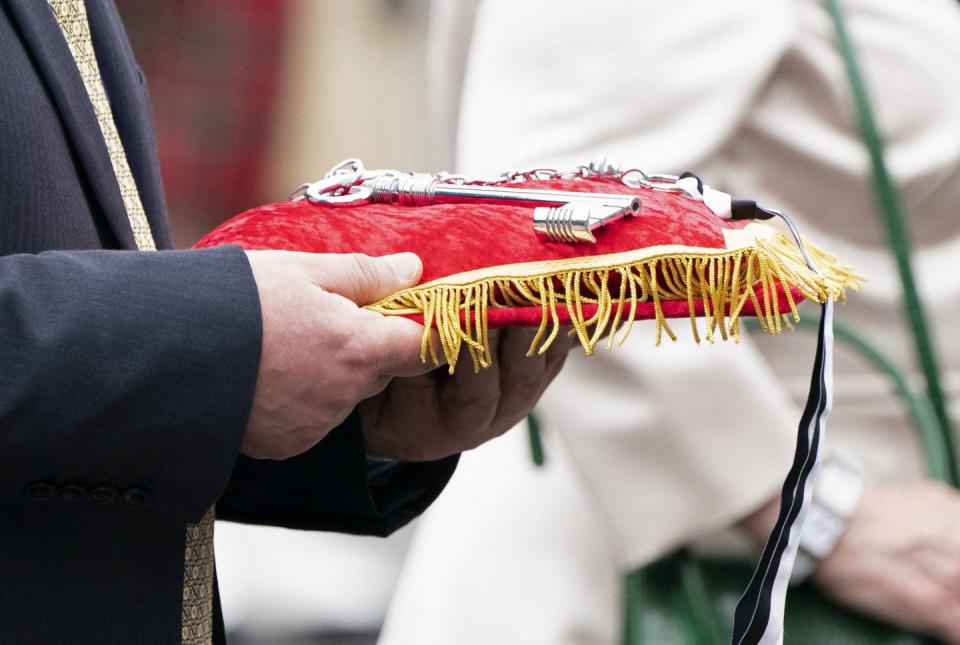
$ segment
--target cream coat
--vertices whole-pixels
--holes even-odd
[[[867,285],[836,316],[869,336],[903,366],[913,365],[909,339],[901,319],[898,279],[871,201],[867,156],[855,128],[847,84],[828,17],[816,0],[621,2],[613,0],[484,0],[475,15],[455,2],[438,2],[432,43],[435,110],[447,115],[437,122],[457,128],[456,171],[479,174],[533,165],[567,168],[604,151],[630,165],[669,173],[692,169],[719,188],[781,208],[795,216],[803,232],[870,276]],[[741,344],[694,347],[687,331],[677,344],[654,349],[651,330],[640,327],[622,350],[588,359],[576,354],[539,406],[548,437],[548,469],[533,471],[521,431],[465,456],[459,474],[420,526],[381,643],[614,643],[620,635],[619,586],[622,573],[682,545],[716,533],[774,495],[788,466],[816,339],[806,331]],[[960,79],[960,7],[951,0],[847,0],[844,4],[887,143],[889,166],[902,190],[918,255],[916,265],[954,413],[960,400],[960,348],[955,327],[960,317]],[[889,384],[849,350],[837,349],[836,394],[827,443],[857,451],[876,480],[916,478],[924,472],[917,443]],[[450,117],[459,99],[459,120]]]

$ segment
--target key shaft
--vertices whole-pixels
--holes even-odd
[[[379,177],[368,185],[371,190],[371,200],[375,202],[415,206],[425,206],[435,204],[475,202],[501,203],[515,205],[546,206],[560,206],[571,203],[585,204],[621,208],[633,215],[640,211],[640,199],[636,196],[620,194],[592,193],[493,186],[445,184],[431,176],[408,175],[396,177]]]

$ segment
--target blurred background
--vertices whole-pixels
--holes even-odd
[[[176,244],[186,247],[223,220],[256,205],[285,198],[299,183],[318,178],[337,162],[348,157],[361,157],[369,167],[418,168],[427,154],[419,135],[423,110],[423,65],[427,10],[427,0],[352,0],[348,2],[317,2],[310,0],[234,0],[227,12],[218,0],[118,0],[117,4],[139,62],[147,78],[158,134],[159,154]]]
[[[427,9],[427,0],[351,0],[347,3],[306,0],[232,0],[227,11],[222,0],[117,0],[117,4],[149,87],[157,129],[160,160],[176,247],[188,247],[220,222],[249,208],[285,198],[302,182],[317,179],[344,157],[361,157],[369,167],[421,168],[428,153],[420,136],[423,110],[423,66]],[[219,523],[216,546],[223,605],[231,643],[338,644],[358,645],[375,642],[409,538],[406,530],[386,540],[288,531]]]

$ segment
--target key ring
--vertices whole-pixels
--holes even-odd
[[[372,191],[362,185],[368,174],[362,161],[356,158],[351,158],[341,162],[335,166],[319,181],[303,185],[293,194],[292,199],[297,200],[306,198],[313,202],[334,205],[342,205],[357,204],[369,201]]]
[[[343,205],[358,204],[369,201],[372,194],[370,189],[362,185],[363,177],[358,174],[353,177],[347,174],[350,179],[346,184],[343,177],[338,176],[328,177],[320,181],[310,184],[303,190],[301,200],[304,196],[312,202],[331,205]]]

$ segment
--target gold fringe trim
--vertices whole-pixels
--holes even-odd
[[[433,341],[434,327],[451,375],[464,346],[476,371],[492,364],[487,318],[489,308],[520,307],[541,307],[541,321],[527,355],[544,354],[560,333],[558,307],[566,308],[573,330],[589,356],[606,335],[608,349],[625,342],[634,321],[638,303],[653,302],[656,322],[656,343],[659,347],[664,335],[675,341],[676,337],[663,312],[663,301],[687,301],[694,341],[702,341],[694,304],[702,300],[705,323],[703,338],[712,344],[718,335],[723,340],[741,340],[740,313],[748,301],[752,303],[762,329],[774,336],[800,318],[790,290],[784,289],[790,315],[781,315],[777,283],[798,288],[805,298],[822,304],[827,298],[843,301],[847,289],[858,290],[862,277],[820,248],[804,240],[805,248],[822,275],[811,272],[794,242],[778,232],[767,239],[751,239],[743,247],[722,249],[675,246],[658,246],[624,253],[498,266],[457,274],[404,290],[366,308],[387,315],[423,315],[424,331],[420,358],[440,364]],[[583,305],[597,305],[594,315],[584,316]],[[619,276],[619,286],[611,290],[610,277]]]

